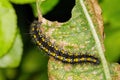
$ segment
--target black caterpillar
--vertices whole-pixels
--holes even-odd
[[[64,63],[68,63],[72,64],[79,63],[77,64],[82,63],[89,63],[96,64],[100,64],[100,62],[98,58],[94,57],[94,56],[87,53],[85,54],[80,54],[82,53],[78,54],[70,54],[72,55],[68,54],[71,52],[68,52],[62,49],[60,49],[50,42],[50,41],[43,32],[42,33],[41,26],[42,22],[34,21],[31,26],[31,31],[30,29],[31,35],[33,39],[40,49],[44,50],[47,54],[51,56],[57,60],[64,62]]]

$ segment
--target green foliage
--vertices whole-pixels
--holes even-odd
[[[42,14],[44,15],[50,11],[55,7],[55,4],[56,6],[59,1],[60,0],[51,0],[53,1],[49,0],[46,0],[44,1],[40,4],[39,4]],[[31,6],[33,10],[34,15],[37,17],[38,15],[36,7],[36,3],[32,3]]]
[[[17,21],[15,12],[12,6],[8,1],[4,0],[1,1],[0,2],[0,57],[4,55],[5,55],[12,45],[16,34],[16,30],[17,24],[15,23],[17,23],[16,19]]]
[[[16,4],[26,4],[35,2],[37,0],[9,0],[12,2]]]
[[[110,27],[116,28],[120,26],[120,22],[119,24],[120,20],[120,14],[119,16],[120,10],[120,5],[119,4],[120,0],[110,0],[112,1],[108,0],[105,0],[101,2],[101,6],[103,11],[104,21],[107,23],[111,23],[109,24],[114,25]]]
[[[21,38],[22,34],[24,34],[20,28],[24,29],[23,23],[19,22],[22,25],[18,25],[17,18],[18,14],[16,14],[14,8],[11,3],[13,3],[17,5],[21,5],[27,4],[31,5],[32,11],[33,9],[33,13],[37,18],[36,3],[35,5],[36,0],[0,0],[0,69],[0,80],[4,80],[9,79],[13,80],[17,77],[18,80],[29,80],[30,78],[34,80],[46,80],[48,79],[47,74],[47,59],[49,58],[42,54],[39,53],[44,53],[35,49],[34,49],[32,44],[30,44],[31,46],[27,48],[23,47],[23,45],[27,47],[26,43],[23,43],[25,37]],[[119,16],[120,10],[120,0],[100,0],[100,4],[102,8],[103,12],[103,16],[105,24],[105,35],[106,33],[105,42],[105,48],[106,52],[105,53],[107,60],[111,62],[115,62],[119,60],[120,56],[120,14]],[[56,39],[58,41],[64,39],[64,41],[69,42],[72,44],[80,45],[84,45],[82,47],[86,46],[87,44],[85,45],[86,40],[90,40],[87,42],[91,42],[87,47],[82,49],[83,51],[87,50],[92,51],[92,47],[93,47],[95,42],[92,36],[91,37],[90,29],[87,27],[88,25],[84,16],[85,15],[81,15],[81,17],[79,17],[75,16],[83,13],[79,10],[81,10],[80,5],[75,9],[75,7],[72,12],[72,17],[69,21],[65,22],[62,26],[62,28],[56,29],[52,35],[52,37]],[[52,76],[56,76],[62,78],[61,76],[64,76],[64,79],[73,76],[74,79],[78,80],[80,76],[79,75],[79,74],[84,73],[82,76],[86,75],[86,79],[89,75],[89,78],[93,79],[95,77],[99,80],[99,77],[90,73],[95,71],[95,72],[99,73],[103,72],[101,68],[102,67],[101,65],[96,68],[97,67],[83,65],[82,67],[78,65],[79,66],[74,66],[71,70],[71,66],[66,66],[62,64],[57,65],[55,64],[59,64],[55,61],[51,61],[49,65],[50,67],[54,66],[54,68],[51,68],[51,74],[55,74]],[[42,14],[46,14],[49,12],[58,4],[59,0],[45,0],[40,4],[40,8],[42,12]],[[75,47],[67,46],[65,48],[71,51],[75,51],[72,49]],[[46,26],[47,31],[49,26],[50,27],[56,26],[56,23],[51,26],[45,25],[43,26]],[[67,33],[63,34],[60,33],[65,31],[66,29]],[[85,30],[79,34],[78,34],[80,30]],[[97,52],[96,47],[94,51],[93,49],[93,52]],[[81,71],[85,69],[89,70],[87,71]],[[20,14],[23,12],[19,13],[19,14],[23,15],[25,14]],[[78,19],[82,19],[83,17],[83,21]],[[77,36],[77,37],[73,38],[73,36]],[[27,42],[31,43],[30,42],[29,39]],[[78,43],[78,37],[79,39],[80,40]],[[72,34],[72,36],[68,35]],[[61,67],[58,69],[56,68]],[[76,22],[76,23],[73,22],[77,21]],[[68,37],[66,37],[66,36],[70,36]],[[85,27],[80,27],[83,26]]]
[[[120,4],[119,6],[120,0],[110,0],[112,1],[108,0],[105,0],[101,2],[101,6],[103,11],[103,16],[105,23],[105,42],[106,54],[105,54],[107,59],[111,62],[115,62],[120,60],[119,57],[120,59],[120,22],[119,24],[120,20],[120,14],[119,16],[120,10]]]
[[[16,67],[18,66],[21,60],[21,56],[23,49],[23,47],[21,46],[23,46],[19,32],[18,32],[16,27],[17,27],[16,15],[14,10],[12,6],[8,1],[4,0],[0,1],[0,8],[1,6],[0,10],[1,14],[0,12],[0,38],[1,36],[0,41],[0,67],[2,68],[6,68],[10,67],[8,68],[12,67],[10,68]]]
[[[8,54],[6,54],[2,57],[0,59],[0,67],[3,68],[9,68],[7,67],[11,68],[19,66],[19,64],[21,60],[22,53],[23,49],[23,44],[22,43],[20,34],[18,33],[13,44],[11,48],[7,53]]]
[[[49,59],[45,56],[40,54],[40,52],[35,49],[29,49],[29,51],[23,47],[23,44],[21,36],[22,34],[20,34],[21,32],[19,29],[19,26],[24,28],[24,23],[22,23],[20,22],[20,25],[17,25],[18,22],[17,21],[21,19],[19,19],[17,20],[16,14],[17,16],[19,15],[15,13],[15,10],[12,5],[11,2],[15,4],[20,4],[22,5],[28,3],[30,4],[35,3],[35,0],[9,0],[11,1],[5,0],[1,0],[0,3],[0,69],[0,80],[6,80],[6,78],[8,78],[12,80],[14,80],[16,76],[20,71],[18,71],[19,69],[15,69],[20,66],[21,66],[20,68],[21,72],[22,72],[17,79],[25,80],[29,80],[30,76],[34,73],[38,73],[34,78],[38,78],[42,80],[47,80],[47,59]],[[52,1],[51,3],[52,7],[48,8],[50,7],[47,7],[47,10],[43,10],[46,12],[50,10],[48,9],[53,9],[51,8],[56,4],[54,3],[58,4],[54,0],[53,4]],[[26,57],[23,56],[24,57],[22,61],[22,58],[23,50],[24,48],[26,55],[27,53]],[[46,4],[50,3],[50,1],[48,0],[48,3]],[[2,69],[2,68],[6,68],[7,69]],[[28,35],[26,35],[26,36],[30,36]],[[33,56],[32,58],[30,57]],[[23,13],[22,15],[24,15]],[[24,33],[22,32],[24,34],[25,35]],[[21,65],[20,64],[21,62]]]

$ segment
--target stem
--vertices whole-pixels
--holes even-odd
[[[42,14],[40,9],[39,6],[41,4],[41,0],[36,0],[36,6],[38,14],[38,21],[40,21],[41,23],[42,19]]]

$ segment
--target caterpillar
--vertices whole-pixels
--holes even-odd
[[[62,49],[60,49],[51,42],[43,32],[42,33],[41,26],[42,22],[34,21],[31,26],[30,33],[31,31],[31,36],[32,38],[38,46],[38,47],[44,51],[50,56],[51,56],[57,60],[62,61],[64,63],[68,63],[72,64],[79,63],[77,64],[82,63],[87,63],[98,64],[96,65],[100,64],[100,60],[92,55],[88,54],[89,53],[83,54],[80,53],[76,54],[72,54],[74,53],[70,54],[69,53],[71,52],[66,51]]]

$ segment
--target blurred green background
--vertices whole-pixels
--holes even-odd
[[[29,29],[30,31],[30,25],[33,21],[33,20],[37,18],[37,14],[36,9],[35,0],[0,0],[0,80],[48,80],[47,72],[47,68],[48,56],[47,56],[40,50],[34,44],[31,39],[30,36]],[[99,3],[102,9],[103,13],[104,24],[105,30],[105,42],[104,40],[106,50],[105,55],[108,61],[111,62],[120,62],[120,14],[120,0],[99,0]],[[49,20],[54,21],[64,22],[70,19],[71,15],[71,11],[75,4],[75,0],[45,0],[40,6],[43,16],[44,17]]]

